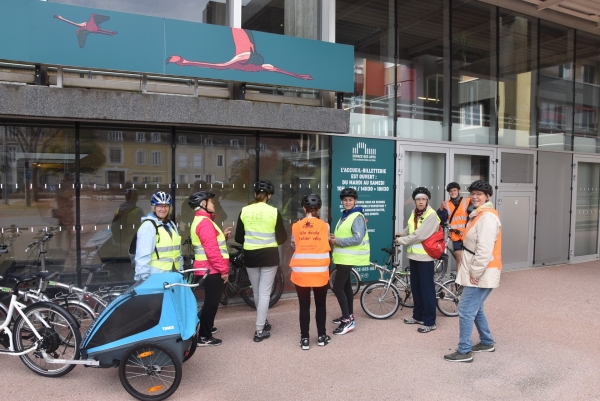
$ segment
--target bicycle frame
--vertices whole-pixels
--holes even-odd
[[[12,289],[4,287],[0,287],[0,292],[11,292],[11,299],[6,319],[4,323],[0,327],[0,331],[9,335],[9,346],[7,350],[0,350],[0,354],[4,354],[16,356],[21,356],[27,354],[36,350],[43,338],[35,328],[31,322],[26,316],[23,311],[27,306],[17,301],[17,296]],[[15,352],[12,331],[9,327],[12,320],[13,315],[15,311],[23,318],[37,339],[35,346],[20,352]],[[44,319],[39,319],[47,328],[51,327],[46,323]]]

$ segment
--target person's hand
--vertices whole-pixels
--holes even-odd
[[[479,280],[471,276],[470,279],[471,284],[478,285],[479,281]]]
[[[334,234],[330,234],[329,239],[329,241],[332,245],[336,245],[336,239]]]
[[[221,274],[221,277],[225,283],[228,281],[229,274],[227,273],[223,274]]]
[[[225,234],[226,241],[231,237],[232,227],[227,227],[224,231],[224,236]]]
[[[441,201],[440,208],[440,210],[443,210],[444,208],[444,201]]]

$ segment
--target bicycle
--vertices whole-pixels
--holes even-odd
[[[399,255],[400,251],[399,246],[394,244],[391,248],[381,249],[389,255],[384,267],[374,263],[370,266],[380,271],[380,279],[366,286],[361,295],[361,306],[368,315],[377,319],[386,319],[394,315],[400,306],[410,308],[414,307],[410,285],[410,273],[408,267],[403,268]],[[444,315],[452,317],[458,315],[458,304],[463,287],[455,283],[455,278],[452,274],[446,280],[446,270],[440,272],[438,279],[434,278],[437,308]],[[441,262],[442,268],[448,265]],[[384,278],[388,275],[387,280]]]
[[[350,274],[350,280],[352,288],[353,295],[356,295],[359,291],[362,284],[359,273],[352,267]],[[337,267],[333,267],[330,272],[329,283],[329,287],[332,291],[337,269]]]

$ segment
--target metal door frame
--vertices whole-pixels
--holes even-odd
[[[574,154],[573,157],[572,183],[571,200],[571,221],[569,247],[569,252],[570,262],[574,262],[597,259],[600,254],[600,233],[598,233],[597,253],[593,254],[574,257],[575,243],[576,210],[577,192],[578,163],[582,162],[587,163],[593,163],[600,164],[600,157],[589,155],[580,155]],[[600,212],[598,215],[600,220]]]
[[[528,268],[532,266],[533,258],[533,251],[534,249],[532,240],[534,236],[535,220],[535,198],[536,194],[534,189],[525,189],[521,190],[507,189],[499,189],[497,192],[497,209],[500,216],[500,220],[502,221],[502,197],[507,196],[530,196],[529,212],[530,216],[528,234],[529,235],[521,237],[527,239],[528,246],[527,261],[507,265],[503,263],[503,269],[513,270],[523,268]]]

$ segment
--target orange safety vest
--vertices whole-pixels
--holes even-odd
[[[449,222],[450,228],[456,230],[460,231],[460,233],[450,232],[450,237],[452,241],[462,241],[462,233],[466,226],[468,215],[467,211],[469,199],[464,197],[459,204],[458,209],[455,213],[454,210],[455,208],[454,204],[449,200],[444,202],[444,207],[448,212],[448,220],[454,211],[454,216],[451,222]]]
[[[501,271],[502,267],[501,251],[502,239],[502,228],[500,227],[496,241],[492,252],[492,256],[489,263],[488,262],[487,268],[496,268]],[[493,213],[499,220],[499,213],[494,209],[482,209],[473,219],[469,221],[463,235],[462,240],[467,236],[467,234],[481,216],[485,213]]]
[[[292,272],[290,278],[293,283],[301,287],[321,287],[327,284],[329,279],[330,251],[329,238],[329,227],[327,223],[317,218],[305,218],[292,225],[292,232],[296,249],[290,261],[290,267]]]

